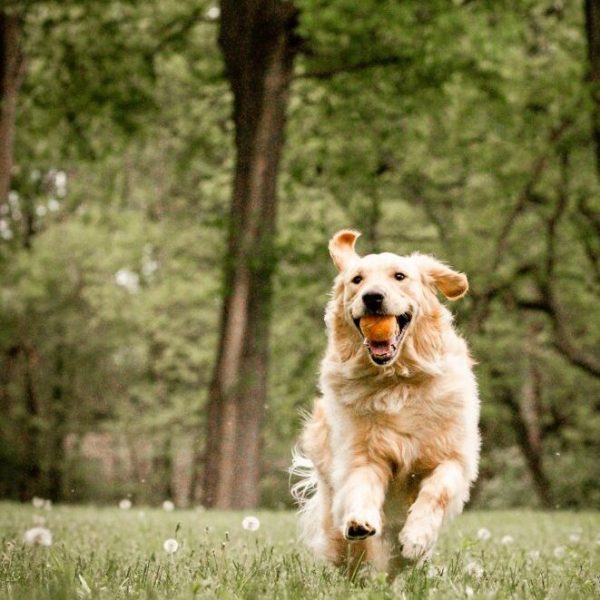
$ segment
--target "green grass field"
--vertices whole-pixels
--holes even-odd
[[[261,523],[258,531],[245,531],[240,523],[247,513],[234,513],[136,508],[129,509],[57,506],[48,511],[24,505],[0,503],[0,598],[38,599],[87,598],[278,598],[370,598],[549,598],[564,599],[600,598],[600,513],[472,512],[464,514],[445,530],[431,565],[408,570],[391,582],[383,575],[359,574],[352,580],[328,566],[318,564],[295,540],[295,519],[293,513],[255,512]],[[51,547],[23,543],[24,532],[43,520],[54,536]],[[168,555],[162,546],[169,537],[178,540],[179,549]],[[479,541],[477,531],[487,527],[492,537]]]

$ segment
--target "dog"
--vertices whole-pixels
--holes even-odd
[[[290,470],[300,479],[291,487],[299,506],[301,536],[317,556],[342,567],[354,568],[365,562],[375,568],[393,573],[409,564],[419,564],[430,558],[443,523],[461,512],[477,476],[480,446],[478,389],[467,344],[455,330],[451,313],[437,298],[438,292],[453,302],[468,293],[468,278],[429,255],[416,253],[406,256],[384,253],[359,256],[354,248],[359,232],[342,229],[329,242],[329,252],[338,272],[325,316],[328,344],[320,372],[320,394],[305,424]],[[362,318],[387,315],[395,317],[390,339],[371,341],[360,331]]]

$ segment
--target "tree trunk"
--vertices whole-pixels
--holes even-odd
[[[64,347],[60,343],[55,347],[54,366],[54,382],[51,389],[51,405],[50,410],[52,425],[48,433],[49,442],[48,446],[47,491],[47,497],[54,501],[61,500],[63,496],[66,453],[65,452],[65,441],[67,430],[67,418],[68,412],[64,390],[65,378],[64,374],[65,368]],[[60,331],[58,335],[63,336],[64,332]]]
[[[233,118],[235,126],[236,165],[233,186],[224,281],[225,285],[217,359],[209,391],[204,486],[205,505],[223,508],[242,508],[256,506],[259,500],[261,434],[266,396],[269,327],[273,269],[275,265],[274,246],[277,201],[276,182],[282,148],[289,87],[296,50],[295,26],[297,13],[292,4],[278,0],[223,0],[221,4],[221,25],[219,41],[223,53],[227,75],[234,97]]]
[[[526,372],[519,402],[519,417],[522,425],[516,425],[520,445],[527,465],[529,469],[536,492],[541,503],[546,508],[554,507],[550,482],[547,478],[543,464],[543,454],[540,418],[542,409],[541,404],[541,377],[538,365],[533,354],[533,345],[537,343],[538,331],[532,326],[529,331],[525,345],[526,365]]]
[[[24,456],[23,461],[23,479],[20,491],[21,500],[30,500],[33,495],[42,493],[41,445],[41,433],[39,401],[37,397],[33,376],[34,369],[35,351],[25,345],[22,349],[23,353],[24,369],[25,419],[23,437]]]
[[[527,356],[529,362],[521,398],[517,400],[511,388],[501,382],[504,376],[498,373],[492,374],[499,380],[499,399],[510,409],[512,426],[520,449],[531,477],[532,483],[539,500],[544,508],[552,508],[554,504],[552,499],[551,486],[543,467],[541,439],[537,415],[539,400],[539,375],[531,360],[531,356]]]
[[[600,0],[585,0],[585,19],[586,33],[590,66],[589,78],[593,104],[592,111],[592,133],[595,146],[596,158],[596,165],[598,177],[600,178]]]
[[[23,65],[20,36],[20,23],[18,15],[0,12],[0,204],[5,203],[10,189],[11,173],[13,161],[13,146],[17,96],[22,79]]]

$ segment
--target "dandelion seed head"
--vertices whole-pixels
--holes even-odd
[[[540,554],[539,550],[530,550],[528,554],[529,558],[533,560],[538,560],[540,556]]]
[[[165,500],[162,504],[163,511],[164,510],[168,512],[172,512],[175,508],[175,504],[170,500]]]
[[[168,538],[170,539],[165,540],[163,544],[163,548],[166,553],[169,554],[173,554],[178,551],[179,545],[177,541],[177,540],[173,538]]]
[[[579,533],[574,532],[569,535],[569,541],[572,543],[578,543],[581,539],[581,537]]]
[[[553,552],[553,556],[558,559],[563,558],[566,554],[566,548],[563,546],[559,546],[554,548]]]
[[[38,526],[30,529],[25,532],[23,539],[24,542],[29,545],[33,545],[52,546],[52,534],[48,528]]]
[[[120,501],[118,505],[121,510],[128,510],[132,507],[132,503],[130,499],[126,498]]]
[[[466,565],[465,569],[468,574],[476,578],[482,577],[484,572],[483,567],[476,561],[471,561]]]
[[[501,542],[501,543],[506,545],[508,544],[512,544],[514,541],[513,537],[510,535],[506,535],[502,537]]]
[[[470,598],[471,597],[473,597],[474,593],[474,591],[472,587],[470,586],[466,586],[465,589],[465,595]]]
[[[478,530],[477,534],[477,538],[482,541],[485,541],[490,539],[491,538],[491,534],[490,530],[484,527]]]
[[[47,498],[44,502],[43,506],[44,510],[48,510],[47,511],[52,509],[52,501],[48,499]]]
[[[254,516],[246,516],[242,522],[242,526],[244,530],[250,531],[254,531],[258,530],[260,526],[260,522],[258,518]]]
[[[438,570],[435,566],[431,565],[427,568],[426,576],[431,579],[437,578],[438,574]]]

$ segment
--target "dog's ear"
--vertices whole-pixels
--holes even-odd
[[[448,299],[453,301],[461,298],[467,293],[469,286],[467,276],[463,273],[454,270],[431,256],[426,255],[416,254],[415,257],[425,283],[436,288]]]
[[[354,248],[355,242],[361,234],[359,232],[351,230],[341,230],[334,235],[329,242],[329,249],[330,255],[335,265],[340,272],[345,270],[351,263],[359,257]]]

